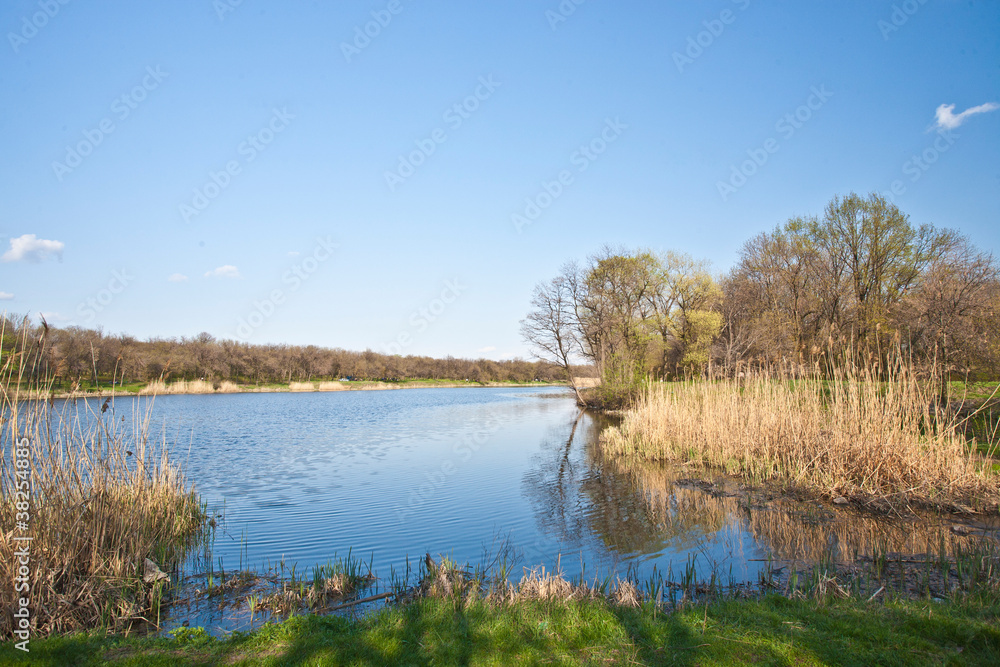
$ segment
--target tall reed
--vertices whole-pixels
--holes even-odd
[[[931,505],[974,511],[996,509],[1000,500],[1000,477],[969,445],[959,431],[959,419],[937,403],[938,382],[919,379],[912,366],[898,357],[890,363],[871,367],[848,366],[824,377],[817,370],[806,372],[752,370],[729,377],[664,384],[651,383],[619,427],[607,429],[602,436],[602,449],[608,454],[643,460],[667,460],[716,467],[759,481],[778,481],[832,495]]]
[[[168,461],[164,444],[149,441],[150,401],[144,410],[131,398],[129,414],[119,414],[113,402],[66,402],[58,409],[52,400],[25,400],[47,390],[46,382],[33,379],[45,336],[33,339],[22,326],[14,349],[0,350],[0,490],[0,637],[9,638],[14,628],[12,614],[20,597],[28,598],[33,636],[96,627],[119,629],[139,620],[156,621],[164,583],[144,583],[145,558],[165,567],[182,557],[185,547],[204,524],[204,507],[187,487],[178,469]],[[29,543],[30,591],[14,590],[19,561],[14,552]],[[29,501],[15,492],[23,488],[24,470],[30,482]],[[15,456],[15,443],[27,443],[28,457]],[[31,537],[30,543],[16,538]]]

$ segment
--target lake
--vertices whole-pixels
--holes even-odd
[[[266,568],[280,562],[295,564],[300,573],[349,552],[366,560],[383,579],[430,554],[478,564],[506,538],[521,556],[521,565],[559,567],[569,576],[632,572],[643,578],[655,568],[678,576],[692,560],[704,579],[714,572],[722,581],[755,582],[763,569],[785,561],[811,562],[830,554],[843,560],[880,550],[919,554],[959,540],[947,519],[889,520],[822,503],[794,501],[766,490],[748,490],[732,479],[699,475],[670,465],[631,467],[603,458],[597,441],[610,418],[579,411],[570,392],[558,387],[520,387],[161,396],[152,403],[152,438],[163,438],[187,477],[215,513],[222,514],[210,553],[213,569]],[[226,629],[245,628],[244,618],[220,613],[213,616],[202,606],[197,624]],[[118,398],[114,410],[123,415],[149,398]],[[174,627],[184,619],[183,609],[175,609],[165,625]],[[188,573],[208,565],[195,557],[185,568]],[[973,525],[976,534],[994,533],[997,526]]]

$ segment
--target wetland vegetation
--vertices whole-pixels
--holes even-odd
[[[37,664],[139,664],[237,662],[252,664],[536,661],[721,664],[802,661],[987,664],[1000,660],[1000,554],[997,371],[1000,354],[1000,282],[995,261],[955,232],[914,225],[879,195],[833,199],[822,217],[795,219],[746,243],[737,266],[722,279],[688,255],[607,249],[538,286],[521,330],[541,361],[443,360],[197,339],[137,341],[96,332],[5,322],[2,339],[3,606],[15,609],[16,535],[31,533],[31,631]],[[125,415],[109,401],[54,402],[57,392],[107,389],[161,395],[178,423],[199,411],[180,394],[278,390],[312,397],[225,397],[202,417],[225,435],[207,434],[189,460],[202,487],[195,492],[177,468],[166,437],[152,438],[152,400],[129,396]],[[370,556],[330,556],[358,527],[398,552],[429,540],[456,540],[461,554]],[[488,519],[521,530],[473,563],[469,536]],[[284,554],[289,527],[299,530],[317,565],[300,569],[298,560],[255,568],[250,559]],[[341,389],[446,386],[408,398],[344,396]],[[236,621],[232,634],[196,623],[209,608]],[[227,520],[253,531],[237,548],[224,542]],[[19,488],[30,475],[30,522],[21,522]],[[473,384],[498,386],[473,400],[448,391]],[[122,638],[140,627],[171,628],[170,637]],[[512,387],[568,382],[576,401],[554,389]],[[18,619],[2,615],[0,635],[14,637]],[[359,514],[350,520],[332,499],[349,498]],[[577,409],[574,404],[615,410],[613,418]],[[196,621],[191,629],[178,620],[185,607]],[[497,520],[497,503],[518,506]]]
[[[187,485],[177,465],[169,459],[164,447],[149,436],[149,415],[138,412],[127,418],[99,409],[82,420],[54,410],[48,401],[25,401],[18,388],[37,363],[44,341],[21,340],[17,350],[0,358],[1,435],[4,445],[0,482],[4,491],[0,510],[0,576],[3,580],[0,596],[4,612],[0,617],[0,635],[9,638],[21,627],[14,615],[20,599],[29,600],[31,634],[45,635],[101,627],[114,632],[138,621],[156,623],[165,588],[162,577],[146,561],[169,567],[181,560],[207,520],[203,504]]]

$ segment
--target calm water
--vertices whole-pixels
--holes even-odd
[[[686,562],[687,554],[710,550],[717,559],[735,549],[755,557],[767,556],[734,524],[668,536],[651,524],[645,495],[622,474],[596,460],[595,444],[604,420],[593,414],[580,415],[570,394],[561,389],[479,388],[291,394],[281,393],[159,397],[154,404],[154,421],[163,431],[175,459],[211,506],[224,511],[224,529],[214,545],[214,558],[230,569],[242,561],[253,565],[285,559],[303,567],[325,562],[335,554],[374,555],[375,569],[384,574],[428,553],[446,555],[459,562],[478,562],[500,537],[509,536],[527,563],[553,566],[559,556],[567,574],[577,574],[582,556],[588,570],[651,560]],[[740,574],[753,577],[753,566]]]
[[[281,560],[298,564],[299,573],[349,552],[373,561],[373,570],[383,578],[430,553],[473,564],[498,547],[498,538],[508,536],[527,565],[541,565],[577,576],[584,562],[588,575],[633,567],[643,577],[654,568],[679,574],[693,557],[704,577],[713,569],[726,581],[755,581],[768,558],[809,561],[831,552],[844,559],[879,549],[919,554],[956,539],[945,521],[891,522],[816,503],[798,503],[742,491],[734,480],[696,480],[669,466],[629,468],[602,458],[596,442],[607,418],[578,411],[571,394],[559,388],[461,388],[382,391],[165,396],[154,399],[152,431],[161,433],[190,482],[214,510],[225,515],[211,549],[215,568],[264,568]],[[115,411],[127,415],[133,401],[149,399],[118,399]],[[242,623],[221,617],[211,621],[219,626],[240,627]],[[167,626],[181,623],[178,610]]]
[[[154,429],[162,430],[173,456],[211,507],[224,508],[224,530],[214,544],[214,557],[228,568],[237,566],[240,559],[253,565],[281,559],[307,567],[347,553],[373,555],[377,571],[403,567],[406,559],[441,554],[460,562],[478,562],[499,535],[509,535],[527,563],[553,565],[561,554],[563,570],[572,575],[579,571],[581,553],[589,571],[635,561],[685,562],[687,555],[713,549],[718,559],[734,551],[745,557],[767,557],[735,522],[674,535],[657,528],[644,494],[627,474],[601,463],[594,445],[604,420],[590,413],[581,416],[570,394],[559,388],[463,388],[291,394],[287,393],[157,397],[154,407]],[[740,575],[754,577],[752,566]]]

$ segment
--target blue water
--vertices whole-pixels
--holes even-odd
[[[541,565],[574,577],[585,571],[587,577],[627,572],[644,579],[655,569],[678,580],[688,564],[694,562],[700,580],[715,574],[721,583],[755,582],[769,560],[804,563],[826,557],[830,550],[841,560],[878,549],[914,553],[930,551],[951,536],[948,521],[895,522],[814,501],[805,503],[740,488],[739,481],[717,477],[708,485],[683,468],[656,465],[630,470],[600,454],[599,435],[609,418],[579,411],[571,394],[562,388],[436,388],[380,391],[188,395],[117,399],[111,408],[116,417],[151,405],[151,439],[165,442],[173,460],[220,520],[208,553],[214,570],[267,569],[280,562],[306,575],[311,567],[348,554],[364,559],[383,580],[430,554],[473,565],[488,561],[506,539],[525,567]],[[246,628],[246,613],[210,612],[202,604],[195,624],[225,629]],[[200,551],[179,576],[209,567]],[[183,620],[184,609],[175,609],[163,625],[175,626]]]
[[[601,418],[585,413],[573,431],[579,412],[570,393],[558,388],[462,388],[377,391],[166,396],[155,398],[152,430],[163,433],[173,457],[205,500],[225,517],[213,548],[213,558],[228,568],[286,561],[308,567],[348,553],[374,558],[374,569],[383,574],[429,554],[475,564],[498,546],[498,538],[508,537],[527,564],[554,567],[558,558],[566,574],[578,574],[582,561],[589,571],[655,561],[684,563],[690,552],[732,545],[734,535],[741,548],[753,548],[753,542],[737,530],[719,538],[720,545],[707,544],[705,538],[672,545],[647,532],[642,493],[625,487],[594,462],[594,450]]]

